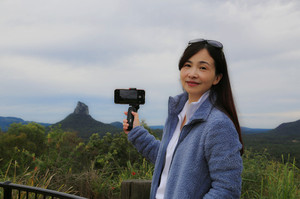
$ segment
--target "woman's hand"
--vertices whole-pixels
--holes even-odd
[[[137,126],[140,126],[138,113],[136,112],[132,112],[133,117],[134,115],[133,128]],[[125,118],[123,121],[123,129],[126,134],[128,134],[130,131],[127,130],[129,125],[128,122],[127,118],[126,120]],[[127,117],[128,112],[124,112],[124,113]]]

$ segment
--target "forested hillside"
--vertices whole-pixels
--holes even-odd
[[[296,159],[296,165],[300,168],[300,120],[294,122],[286,123],[280,125],[276,128],[266,133],[252,134],[243,134],[243,138],[246,148],[251,149],[258,152],[262,152],[267,151],[271,156],[277,160],[282,160],[282,158],[291,160]]]

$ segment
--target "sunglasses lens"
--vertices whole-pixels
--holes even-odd
[[[221,48],[222,50],[223,46],[222,43],[219,42],[214,40],[210,40],[206,41],[209,42],[207,43],[217,48]]]
[[[203,39],[196,39],[189,41],[188,45],[189,44],[190,44],[206,41]]]
[[[222,49],[223,47],[222,43],[219,42],[214,40],[197,39],[196,39],[189,41],[188,45],[190,45],[196,43],[206,42],[210,45],[214,47]]]

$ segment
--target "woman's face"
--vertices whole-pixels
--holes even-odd
[[[222,74],[216,75],[215,72],[215,67],[213,58],[209,54],[209,53],[206,49],[202,49],[185,62],[183,66],[180,71],[180,77],[181,83],[184,89],[189,95],[189,102],[193,102],[198,101],[203,94],[207,91],[214,85],[218,84],[222,77]]]

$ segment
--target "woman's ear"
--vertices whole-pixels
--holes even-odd
[[[222,73],[218,74],[217,74],[213,83],[213,85],[217,85],[220,81],[222,79],[223,75]]]

